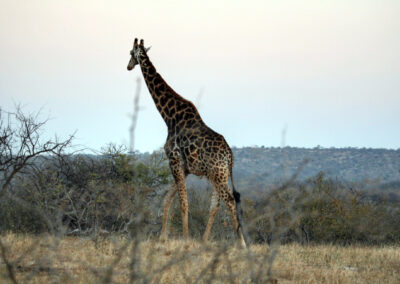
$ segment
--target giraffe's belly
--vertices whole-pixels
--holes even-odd
[[[187,133],[183,133],[174,141],[179,149],[181,157],[184,163],[186,172],[199,176],[208,176],[220,168],[229,168],[233,160],[232,153],[224,138],[207,127],[204,127]]]
[[[221,153],[209,151],[201,151],[197,152],[197,151],[186,156],[186,164],[187,172],[193,174],[197,176],[208,176],[206,177],[212,176],[220,172],[225,172],[229,173],[229,169],[231,162],[232,157],[226,153]]]
[[[188,153],[190,154],[185,156],[186,160],[186,169],[188,173],[193,174],[197,176],[206,176],[207,174],[207,169],[206,165],[202,159],[201,158],[197,151],[193,151],[195,152]]]

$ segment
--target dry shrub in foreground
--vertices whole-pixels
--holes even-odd
[[[239,249],[225,242],[213,242],[205,245],[195,241],[172,240],[166,243],[150,240],[139,242],[118,236],[112,236],[106,239],[93,239],[81,237],[68,237],[58,238],[46,235],[36,236],[12,234],[7,234],[0,237],[4,252],[0,267],[0,283],[12,283],[10,272],[14,275],[15,282],[44,283],[54,282],[71,283],[229,283],[265,283],[269,281],[281,283],[299,282],[320,283],[400,283],[400,248],[387,246],[377,247],[320,245],[316,246],[302,246],[298,244],[283,245],[279,247],[280,252],[275,259],[269,276],[268,262],[271,252],[267,245],[251,245],[251,255],[247,250]]]

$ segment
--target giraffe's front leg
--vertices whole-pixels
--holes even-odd
[[[188,203],[186,187],[185,183],[186,175],[181,163],[179,156],[179,153],[171,153],[176,154],[175,156],[171,155],[170,158],[170,166],[172,174],[173,175],[177,192],[178,192],[181,210],[182,223],[183,229],[183,235],[185,238],[189,238],[188,221]]]
[[[164,199],[164,203],[163,216],[162,228],[160,238],[160,240],[165,241],[167,238],[167,224],[169,215],[169,211],[173,200],[177,191],[177,188],[175,184],[176,183],[172,184]]]
[[[215,190],[213,190],[211,198],[210,213],[209,218],[205,231],[203,235],[203,241],[207,241],[213,224],[215,216],[219,209],[220,203],[220,198],[218,192]]]
[[[184,179],[182,183],[181,181],[178,185],[177,183],[178,190],[178,193],[180,201],[181,210],[182,224],[183,237],[188,239],[189,235],[188,224],[188,204],[187,193],[185,183]]]

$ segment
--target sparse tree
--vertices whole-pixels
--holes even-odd
[[[14,112],[7,112],[0,108],[0,197],[7,193],[14,179],[19,175],[38,164],[38,158],[46,158],[53,155],[61,155],[65,148],[70,145],[74,135],[69,136],[66,140],[61,141],[56,137],[53,139],[43,139],[43,127],[47,121],[39,118],[40,113],[28,114],[23,113],[21,107],[17,105]]]

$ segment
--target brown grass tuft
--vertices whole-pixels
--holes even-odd
[[[400,247],[370,247],[352,246],[344,247],[329,245],[304,246],[297,244],[279,246],[279,252],[274,260],[271,275],[267,274],[271,250],[265,245],[251,245],[251,254],[246,250],[240,249],[231,243],[218,242],[205,244],[195,241],[171,240],[164,243],[153,240],[149,240],[138,243],[119,236],[93,240],[89,238],[77,237],[66,237],[58,238],[46,235],[37,236],[10,234],[0,236],[1,241],[6,251],[7,262],[11,263],[17,282],[42,283],[54,282],[71,283],[96,283],[103,282],[126,283],[130,282],[141,283],[248,283],[252,282],[263,283],[290,283],[294,282],[323,283],[400,283]],[[4,259],[0,260],[0,283],[12,283]]]

